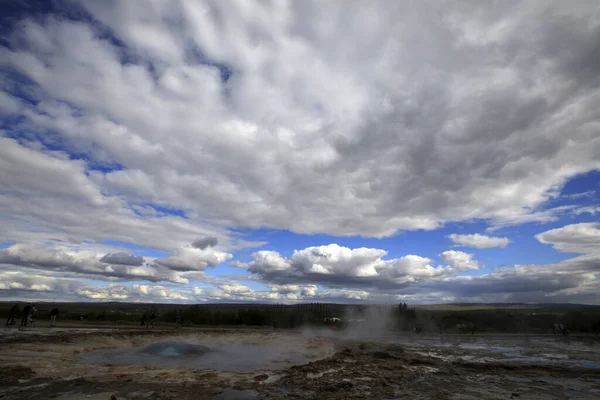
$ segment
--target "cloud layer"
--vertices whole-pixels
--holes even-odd
[[[597,276],[600,272],[600,240],[597,224],[574,224],[537,234],[539,242],[550,244],[563,251],[581,251],[582,255],[552,264],[502,267],[474,275],[463,273],[478,270],[481,266],[472,254],[454,250],[445,251],[438,256],[446,263],[435,267],[432,259],[416,255],[407,255],[397,258],[385,259],[386,250],[370,248],[348,248],[334,244],[305,248],[286,257],[274,251],[259,251],[252,254],[253,261],[248,263],[232,262],[234,266],[248,271],[251,275],[240,279],[260,281],[269,288],[258,290],[226,278],[215,278],[202,273],[203,268],[180,267],[184,265],[210,265],[209,261],[202,259],[203,251],[190,246],[182,251],[177,262],[165,262],[174,259],[146,258],[142,266],[107,264],[107,258],[130,261],[126,254],[110,253],[101,257],[89,251],[18,245],[7,248],[0,255],[0,263],[5,271],[0,276],[0,290],[13,295],[21,294],[29,297],[50,292],[71,299],[83,298],[90,300],[125,299],[133,301],[251,301],[273,302],[280,301],[405,301],[424,302],[457,301],[573,301],[597,303],[597,291],[600,287]],[[104,285],[93,285],[76,279],[81,277],[115,283]],[[193,281],[202,283],[203,287],[187,285]],[[153,283],[140,285],[140,279]]]
[[[598,70],[597,48],[600,26],[584,3],[569,8],[561,2],[466,7],[449,3],[432,13],[429,5],[394,5],[376,1],[369,5],[302,2],[254,4],[209,2],[157,2],[153,5],[82,1],[95,24],[51,17],[23,21],[10,38],[11,48],[2,48],[2,67],[22,75],[28,84],[20,93],[7,82],[2,93],[2,112],[24,117],[17,128],[35,138],[40,134],[100,164],[122,166],[116,171],[91,171],[89,181],[76,174],[80,162],[66,162],[58,172],[78,187],[71,195],[88,200],[96,189],[140,203],[164,204],[232,226],[281,228],[303,233],[386,236],[403,229],[433,229],[446,222],[481,218],[506,224],[552,217],[536,211],[568,177],[599,167],[600,139],[597,134],[599,83],[592,71]],[[42,187],[57,192],[50,179]],[[122,43],[119,47],[106,34]]]
[[[502,267],[476,275],[466,275],[461,273],[480,269],[481,265],[471,254],[453,250],[444,251],[438,256],[447,264],[434,267],[431,259],[413,255],[387,260],[381,259],[387,252],[377,249],[348,249],[334,244],[297,250],[289,257],[283,257],[275,251],[261,251],[253,254],[254,261],[246,264],[235,264],[255,274],[263,281],[289,285],[295,282],[366,289],[372,299],[406,299],[414,301],[433,301],[443,299],[447,301],[524,301],[528,302],[575,301],[598,303],[598,298],[594,291],[600,289],[600,284],[596,276],[600,273],[600,238],[596,224],[575,224],[537,234],[539,242],[551,244],[562,251],[578,250],[586,254],[553,264]]]
[[[123,296],[138,279],[157,285],[189,285],[180,289],[194,296],[192,278],[209,268],[232,260],[237,250],[261,247],[265,242],[247,240],[238,232],[262,228],[338,236],[389,237],[400,231],[434,230],[452,222],[482,221],[494,228],[525,223],[554,221],[564,212],[594,214],[597,207],[551,206],[568,178],[600,168],[600,55],[600,27],[594,3],[527,2],[411,4],[376,1],[356,3],[311,1],[245,2],[158,0],[151,3],[79,0],[57,14],[23,16],[3,39],[0,54],[0,150],[0,242],[8,244],[0,259],[16,275],[31,271],[66,282],[70,295],[80,293],[71,288],[79,277],[113,281],[112,296]],[[454,250],[441,251],[439,264],[433,254],[407,254],[386,260],[387,250],[332,245],[300,248],[290,255],[260,249],[244,267],[252,278],[274,286],[259,296],[322,296],[363,299],[381,291],[391,296],[437,296],[441,300],[494,293],[501,297],[524,296],[527,288],[539,297],[578,295],[578,289],[595,287],[597,225],[575,224],[537,234],[537,239],[559,251],[579,252],[581,257],[551,265],[509,267],[479,276],[481,264],[473,254]],[[455,244],[477,249],[506,248],[512,239],[474,234],[450,234]],[[225,298],[255,291],[234,286],[201,291]],[[35,290],[23,280],[6,280],[2,289]],[[109,289],[84,287],[86,298]],[[135,246],[147,249],[152,258],[134,252]],[[297,289],[286,294],[277,290],[289,284]]]

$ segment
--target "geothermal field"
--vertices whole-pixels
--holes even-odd
[[[415,333],[369,335],[368,330],[342,332],[327,330],[284,331],[244,329],[122,329],[41,328],[5,329],[0,338],[3,350],[0,356],[0,399],[7,399],[225,399],[511,399],[600,399],[600,342],[595,336],[515,335],[474,335]]]

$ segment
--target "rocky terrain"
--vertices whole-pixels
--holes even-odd
[[[600,399],[600,368],[597,341],[571,339],[574,343],[556,343],[562,353],[548,354],[548,344],[555,338],[525,338],[512,350],[495,351],[492,339],[470,338],[468,342],[460,338],[451,338],[441,342],[438,337],[362,340],[317,336],[308,334],[241,331],[87,331],[65,330],[66,331],[15,333],[0,336],[3,351],[0,357],[0,399],[149,399],[360,399],[483,399]],[[135,364],[89,363],[85,358],[92,353],[120,349],[124,352],[164,340],[182,340],[200,343],[210,346],[231,344],[253,346],[260,345],[282,354],[270,364],[244,369],[217,370],[174,366],[168,363]],[[312,361],[299,365],[292,365],[300,359],[289,355],[309,350]],[[522,349],[517,358],[514,353],[516,348]],[[500,343],[509,339],[495,339]]]

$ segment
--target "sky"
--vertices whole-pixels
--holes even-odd
[[[2,3],[0,11],[0,300],[51,301],[115,301],[175,303],[247,302],[276,303],[321,302],[355,303],[548,302],[600,304],[600,7],[596,1],[422,1],[169,1],[19,0]]]

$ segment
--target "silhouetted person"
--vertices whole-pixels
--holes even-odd
[[[439,331],[440,336],[443,332],[443,323],[440,321],[436,321],[436,325]]]
[[[141,319],[141,326],[144,327],[146,326],[146,318],[147,318],[146,314],[143,314],[143,315]]]
[[[28,319],[27,321],[29,325],[33,325],[34,321],[34,316],[37,311],[35,304],[33,304],[29,313]]]
[[[53,328],[54,327],[56,323],[56,319],[59,313],[59,312],[58,308],[54,307],[50,312],[50,324]]]
[[[154,327],[154,323],[156,319],[156,314],[154,313],[152,313],[150,317],[150,327]]]
[[[176,316],[176,327],[179,328],[180,328],[182,323],[182,318],[181,313],[178,309]]]
[[[10,309],[8,318],[6,324],[6,326],[9,326],[14,324],[17,316],[20,311],[20,308],[18,304],[16,304]]]
[[[22,317],[21,322],[21,327],[26,327],[28,324],[30,316],[31,310],[32,312],[32,306],[31,304],[27,304],[24,308]]]

